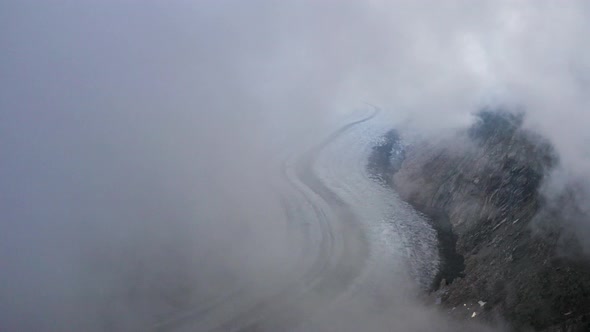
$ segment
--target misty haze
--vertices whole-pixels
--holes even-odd
[[[524,331],[590,331],[590,43],[590,3],[586,1],[380,1],[327,0],[277,1],[0,0],[0,331],[176,331],[235,332]]]

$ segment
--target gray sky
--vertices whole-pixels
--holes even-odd
[[[113,285],[126,276],[103,274],[86,266],[119,270],[130,262],[116,257],[122,249],[136,262],[152,257],[163,264],[148,268],[155,276],[174,269],[165,262],[187,259],[187,253],[205,250],[187,235],[205,230],[221,246],[237,240],[222,234],[244,231],[236,220],[260,220],[279,216],[268,204],[273,198],[263,187],[269,159],[282,141],[294,144],[301,138],[317,137],[339,115],[369,101],[391,113],[392,123],[402,123],[433,132],[468,124],[471,112],[483,104],[498,103],[523,106],[529,113],[527,125],[538,128],[555,143],[565,165],[583,176],[590,165],[588,122],[590,59],[587,37],[590,32],[590,7],[582,1],[104,1],[0,1],[0,244],[0,299],[0,321],[23,320],[33,329],[66,312],[55,303],[77,303],[90,284]],[[80,327],[93,309],[72,305],[68,310],[80,311]],[[194,275],[192,267],[171,274]],[[159,248],[175,244],[162,258]],[[227,261],[239,261],[241,256],[228,255]],[[201,219],[198,227],[185,220]],[[264,240],[275,237],[270,229]],[[236,206],[228,211],[225,201]],[[214,221],[228,220],[222,227]],[[99,262],[88,263],[90,255]]]

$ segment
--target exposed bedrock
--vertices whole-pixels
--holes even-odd
[[[579,197],[580,189],[574,192],[568,189],[550,198],[544,195],[546,180],[559,163],[556,153],[549,142],[539,135],[522,127],[525,114],[486,109],[477,113],[477,121],[470,128],[433,140],[424,140],[404,144],[396,130],[386,134],[381,145],[376,146],[369,162],[369,169],[386,185],[392,186],[404,200],[429,217],[438,235],[442,265],[432,287],[450,313],[459,317],[481,319],[492,322],[505,321],[515,330],[564,331],[590,331],[590,263],[570,225],[588,216],[582,213],[585,200]]]

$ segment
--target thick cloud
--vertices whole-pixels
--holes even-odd
[[[528,125],[539,129],[555,143],[565,165],[583,176],[589,163],[586,131],[590,58],[586,44],[590,12],[586,2],[438,1],[405,2],[377,1],[99,1],[3,1],[0,5],[0,147],[0,233],[2,270],[0,319],[20,329],[37,329],[57,319],[86,329],[98,313],[92,305],[83,306],[86,296],[108,302],[136,271],[174,285],[193,282],[197,271],[233,268],[241,273],[250,268],[241,266],[243,248],[254,251],[263,263],[268,254],[226,234],[243,234],[249,228],[242,223],[282,217],[265,186],[269,158],[282,147],[313,140],[340,114],[368,101],[390,112],[392,120],[432,132],[464,125],[470,121],[470,113],[482,104],[502,103],[526,108]],[[211,254],[203,254],[196,265],[173,263],[194,259],[194,252],[205,253],[213,242],[216,248],[236,248],[223,256],[224,266],[211,268]],[[275,230],[266,228],[263,241],[281,241]],[[201,234],[208,233],[208,240],[194,241],[192,234]],[[178,288],[163,286],[157,292],[176,292]],[[67,322],[66,317],[79,317],[77,322]],[[145,261],[159,262],[143,268]]]

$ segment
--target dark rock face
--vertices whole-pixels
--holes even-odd
[[[391,175],[397,172],[401,167],[402,163],[405,158],[405,149],[398,133],[396,130],[390,130],[383,136],[382,141],[373,147],[373,153],[369,156],[368,167],[370,173],[380,182],[387,185],[392,185],[392,179]]]
[[[551,145],[541,137],[521,127],[525,116],[502,111],[484,110],[478,114],[478,121],[468,130],[435,142],[418,142],[405,149],[403,162],[398,167],[382,168],[389,171],[389,178],[386,182],[394,187],[401,197],[432,219],[433,226],[439,233],[443,263],[440,274],[433,284],[442,298],[442,303],[454,315],[467,318],[476,313],[477,319],[492,321],[502,317],[516,330],[530,329],[541,331],[590,331],[590,265],[587,257],[563,255],[562,247],[575,247],[575,241],[567,241],[560,205],[548,204],[539,191],[548,173],[558,162]],[[390,146],[382,146],[376,153]]]

